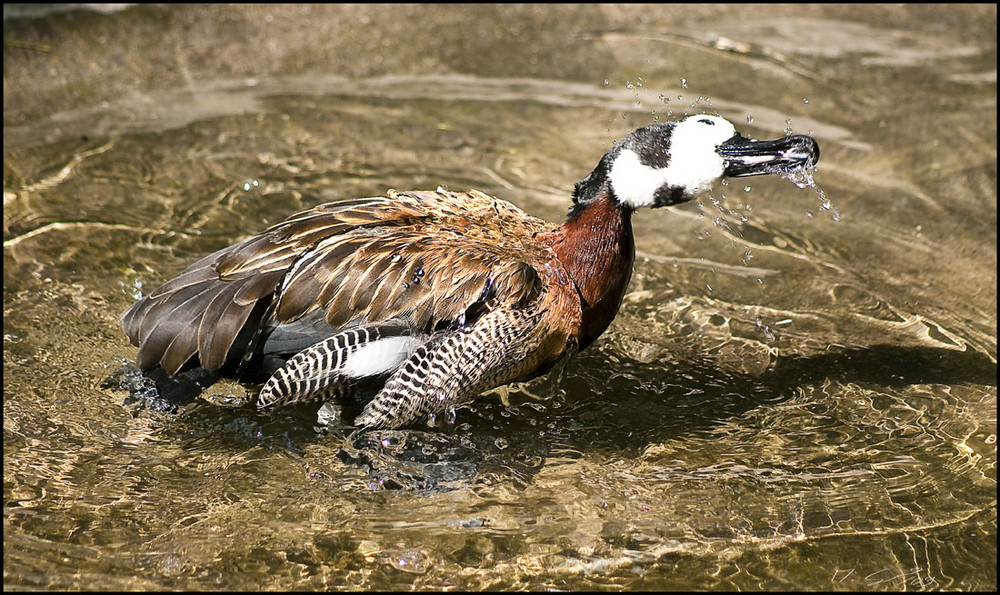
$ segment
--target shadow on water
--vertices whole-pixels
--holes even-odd
[[[976,384],[989,385],[996,381],[998,364],[988,355],[972,349],[962,351],[916,346],[875,345],[867,348],[859,348],[783,360],[760,380],[779,391],[789,390],[798,385],[817,382],[828,378],[843,382],[870,383],[893,388],[916,384]]]
[[[761,375],[734,374],[711,360],[684,362],[666,372],[655,365],[624,361],[599,392],[589,375],[567,374],[559,388],[568,396],[554,408],[543,402],[524,401],[523,406],[507,407],[494,397],[485,397],[458,411],[458,423],[425,430],[414,428],[359,433],[338,420],[322,424],[316,420],[320,404],[293,406],[275,414],[257,413],[248,398],[241,407],[200,406],[176,418],[185,428],[175,440],[211,440],[213,449],[228,450],[259,444],[296,455],[315,442],[341,442],[336,455],[342,464],[364,470],[370,477],[371,488],[447,491],[500,480],[525,488],[555,450],[559,455],[599,451],[620,456],[641,451],[650,445],[710,433],[724,423],[737,423],[752,409],[779,405],[795,397],[800,388],[828,381],[897,390],[916,384],[988,385],[996,379],[997,365],[988,355],[971,349],[960,351],[918,346],[877,345],[782,359]],[[180,407],[194,403],[200,389],[218,380],[218,375],[198,368],[172,379],[156,372],[144,376],[128,364],[105,381],[104,388],[124,388],[130,391],[123,404],[142,410],[176,413]],[[663,377],[667,389],[658,394],[642,387],[650,376]],[[587,368],[609,370],[608,362],[600,356],[584,360]],[[359,407],[346,406],[337,410],[348,421],[361,412]],[[630,395],[623,400],[605,401],[603,394]],[[552,379],[541,380],[550,390],[555,388]]]
[[[751,410],[781,404],[795,397],[802,388],[820,385],[826,381],[887,389],[900,389],[917,384],[938,384],[948,386],[968,384],[989,386],[996,380],[997,364],[989,355],[970,349],[961,351],[919,346],[874,345],[862,348],[831,348],[830,352],[781,358],[760,376],[732,372],[730,367],[712,359],[681,362],[668,371],[659,371],[655,363],[622,362],[617,365],[618,374],[602,381],[589,374],[565,379],[564,388],[571,394],[594,394],[570,406],[579,421],[592,430],[578,433],[573,446],[583,451],[600,447],[630,451],[641,450],[650,444],[707,433],[724,423],[737,422]],[[593,386],[603,386],[609,394],[630,395],[625,401],[606,402],[594,391]],[[656,385],[664,387],[658,394],[643,387],[651,377],[657,377]],[[589,360],[585,366],[607,370],[608,364]],[[618,431],[608,434],[606,426],[618,426]]]

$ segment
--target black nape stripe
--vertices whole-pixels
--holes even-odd
[[[570,213],[578,212],[581,205],[585,205],[596,199],[605,192],[605,187],[609,184],[608,177],[609,169],[613,154],[616,155],[621,151],[613,150],[603,157],[595,169],[586,177],[575,184],[573,195],[572,197],[573,203]]]

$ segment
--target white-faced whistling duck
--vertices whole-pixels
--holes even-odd
[[[360,428],[397,428],[451,409],[494,387],[536,377],[590,344],[608,328],[620,306],[633,269],[634,243],[630,217],[639,207],[661,207],[689,201],[724,176],[736,177],[785,172],[814,166],[820,156],[817,143],[807,136],[789,136],[769,142],[743,138],[729,121],[714,115],[696,115],[682,120],[639,128],[610,148],[590,174],[576,184],[567,218],[560,226],[530,216],[509,202],[479,192],[415,191],[323,204],[299,213],[253,237],[209,255],[134,304],[121,318],[125,332],[138,350],[138,366],[146,371],[160,366],[167,377],[196,367],[239,378],[266,368],[266,381],[256,400],[259,409],[317,400],[365,404],[354,424]]]

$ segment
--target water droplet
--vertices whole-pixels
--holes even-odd
[[[743,191],[746,193],[747,193],[751,192],[752,188],[750,185],[748,185],[744,187]]]
[[[764,324],[759,314],[755,319],[755,323],[758,328],[763,334],[768,341],[773,341],[775,337],[767,325]]]
[[[402,257],[398,254],[393,254],[391,258],[391,262],[396,263],[400,261]]]
[[[502,437],[498,437],[495,441],[495,445],[499,450],[503,450],[504,449],[508,446],[508,442],[503,438]]]
[[[748,124],[752,124],[751,125],[755,122],[755,118],[751,115],[747,115],[746,119]]]
[[[794,171],[780,174],[782,177],[791,181],[800,188],[812,187],[816,192],[820,204],[819,208],[820,212],[827,211],[831,212],[831,218],[836,222],[840,222],[840,214],[829,199],[826,196],[824,191],[817,186],[813,177],[813,170],[799,169]],[[814,216],[810,210],[806,215],[811,218]]]
[[[428,570],[430,563],[428,556],[419,551],[407,551],[388,558],[390,565],[396,569],[405,572],[415,574],[423,574]]]
[[[803,98],[803,103],[805,104],[809,104],[810,102],[811,101],[807,98]]]
[[[605,86],[608,86],[610,84],[609,80],[605,79],[603,82],[604,87]]]
[[[686,78],[682,77],[680,80],[681,82],[682,88],[687,89],[688,87]]]

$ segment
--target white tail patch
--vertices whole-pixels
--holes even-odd
[[[354,378],[368,377],[386,374],[392,371],[408,358],[425,339],[425,337],[411,336],[395,336],[380,339],[366,344],[360,347],[348,356],[347,360],[340,371],[343,375]]]

